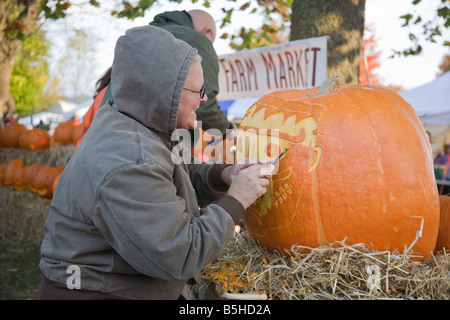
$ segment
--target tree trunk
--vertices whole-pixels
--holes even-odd
[[[0,119],[3,119],[3,115],[7,112],[15,112],[15,102],[9,89],[9,85],[14,64],[17,56],[20,52],[22,45],[20,34],[26,34],[36,26],[41,11],[40,0],[31,0],[24,2],[25,4],[16,19],[12,19],[11,14],[13,12],[14,4],[17,5],[16,0],[2,0],[0,3],[0,86]]]
[[[9,112],[13,112],[15,109],[15,102],[11,93],[9,89],[9,85],[12,71],[14,63],[14,59],[0,59],[0,71],[1,69],[0,78],[0,110],[1,120],[3,117],[3,115]]]
[[[328,77],[336,75],[346,84],[359,84],[359,70],[363,40],[365,0],[294,0],[292,5],[291,28],[290,41],[322,36],[329,36],[327,44]]]

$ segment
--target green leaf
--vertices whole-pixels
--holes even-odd
[[[402,19],[405,19],[405,21],[403,25],[401,26],[403,27],[407,26],[409,23],[409,21],[414,17],[410,14],[407,14],[399,17]]]

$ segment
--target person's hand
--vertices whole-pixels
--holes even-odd
[[[272,173],[274,166],[270,163],[266,163],[264,164],[257,164],[247,165],[243,164],[230,166],[229,173],[231,183],[227,194],[233,197],[240,202],[245,209],[252,205],[259,197],[266,193],[269,184],[272,178]]]
[[[235,177],[236,177],[241,170],[246,168],[252,165],[253,164],[269,164],[273,162],[273,159],[252,159],[246,158],[244,159],[243,159],[237,163],[227,167],[222,171],[222,179],[230,186]]]

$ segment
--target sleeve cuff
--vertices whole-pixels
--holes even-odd
[[[217,203],[217,204],[230,214],[235,224],[239,223],[239,221],[244,214],[245,213],[245,209],[240,202],[233,197],[229,195],[225,195],[219,203]]]
[[[215,164],[210,168],[208,176],[208,183],[209,183],[211,187],[220,192],[224,192],[228,190],[229,186],[222,178],[221,174],[224,168],[231,165],[232,164]]]

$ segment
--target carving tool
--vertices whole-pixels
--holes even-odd
[[[277,158],[273,163],[274,167],[275,166],[281,157],[286,154],[289,149],[290,148],[286,147],[285,148],[283,151]]]

